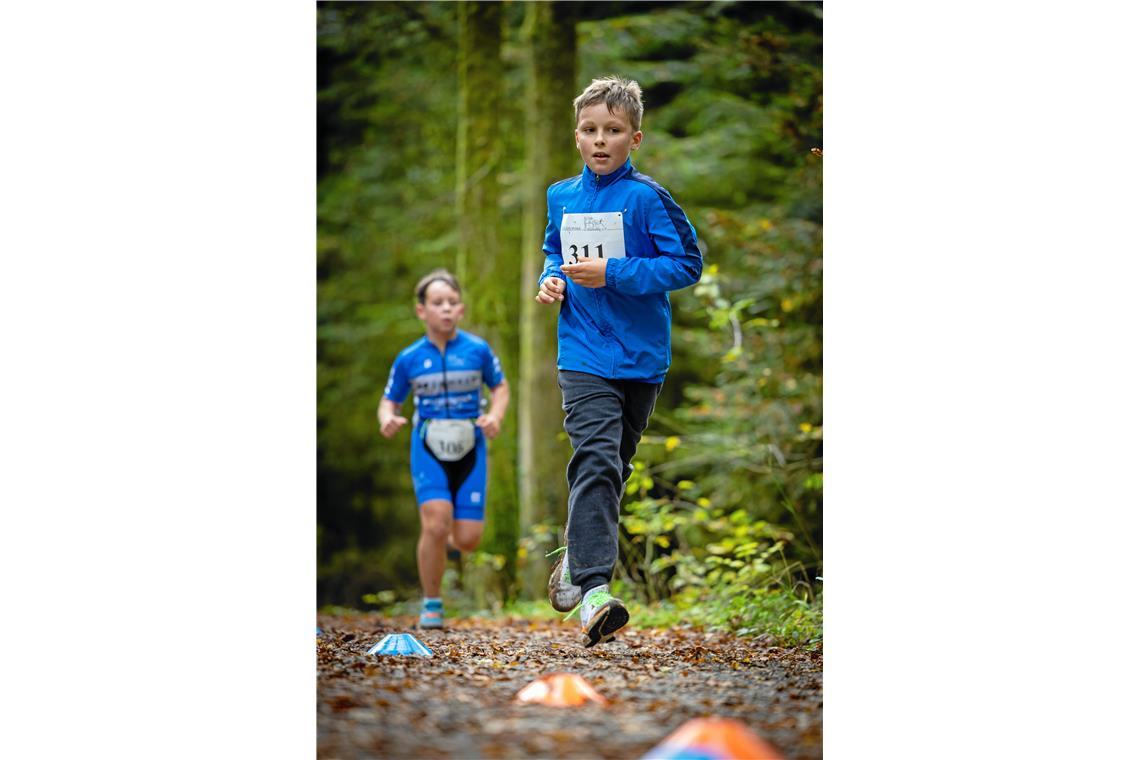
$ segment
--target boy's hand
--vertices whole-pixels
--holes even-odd
[[[541,283],[539,291],[535,298],[536,301],[541,304],[550,304],[555,302],[564,300],[565,281],[561,278],[553,276],[549,276]]]
[[[608,258],[580,260],[577,264],[562,265],[561,270],[572,281],[581,286],[589,288],[599,288],[605,286],[606,279],[605,275]]]
[[[387,418],[384,422],[382,420],[380,432],[385,438],[390,438],[396,434],[403,426],[407,424],[408,420],[401,416],[396,415]]]
[[[489,413],[478,416],[474,424],[480,428],[488,439],[492,439],[496,437],[500,431],[501,419],[496,415]]]

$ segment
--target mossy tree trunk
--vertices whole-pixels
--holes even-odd
[[[518,395],[519,419],[519,455],[518,486],[522,536],[528,536],[534,526],[565,524],[567,491],[565,471],[571,449],[563,434],[561,400],[556,378],[556,340],[557,306],[541,306],[533,300],[545,258],[541,250],[546,222],[546,188],[552,182],[576,173],[578,156],[573,147],[573,115],[571,103],[575,91],[576,31],[572,3],[529,3],[523,31],[526,55],[526,158],[521,260],[520,367]],[[545,595],[547,564],[541,552],[556,542],[530,543],[531,551],[522,563],[522,588],[527,596],[539,598]]]
[[[519,271],[518,253],[500,247],[499,173],[503,154],[500,132],[503,83],[500,56],[502,41],[502,6],[496,2],[461,2],[458,7],[459,29],[459,102],[457,148],[457,205],[459,230],[456,273],[464,290],[468,328],[487,339],[501,360],[503,372],[510,381],[518,377],[518,282],[503,273]],[[513,402],[498,437],[490,443],[486,513],[486,531],[481,550],[502,558],[502,566],[487,568],[491,573],[474,572],[475,592],[492,592],[503,600],[515,594],[519,519],[516,469],[517,447],[517,402]]]

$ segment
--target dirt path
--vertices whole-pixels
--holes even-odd
[[[767,647],[760,640],[682,630],[627,629],[613,642],[587,650],[581,646],[579,631],[570,622],[451,620],[447,631],[413,631],[413,618],[321,617],[318,622],[323,635],[318,638],[318,757],[327,759],[384,758],[486,758],[575,757],[638,758],[689,718],[713,715],[740,719],[793,760],[822,757],[822,657],[821,652]],[[612,703],[607,707],[558,708],[513,704],[515,693],[540,676],[560,671],[578,673]],[[373,656],[366,651],[387,633],[411,632],[434,652],[431,658]]]

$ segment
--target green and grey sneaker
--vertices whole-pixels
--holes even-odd
[[[571,612],[581,603],[582,597],[581,588],[572,584],[569,567],[567,547],[563,546],[550,553],[548,557],[557,554],[561,554],[560,558],[553,567],[548,583],[548,599],[555,610],[562,612]]]
[[[600,643],[605,643],[612,640],[619,629],[626,625],[629,619],[629,614],[622,602],[610,594],[608,584],[592,588],[582,601],[581,610],[582,629],[586,636],[585,646],[588,648]]]

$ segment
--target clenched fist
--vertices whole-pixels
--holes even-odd
[[[563,301],[565,297],[564,293],[566,284],[564,279],[554,276],[549,276],[541,283],[538,294],[534,297],[536,301],[541,304],[549,304],[559,301]]]

